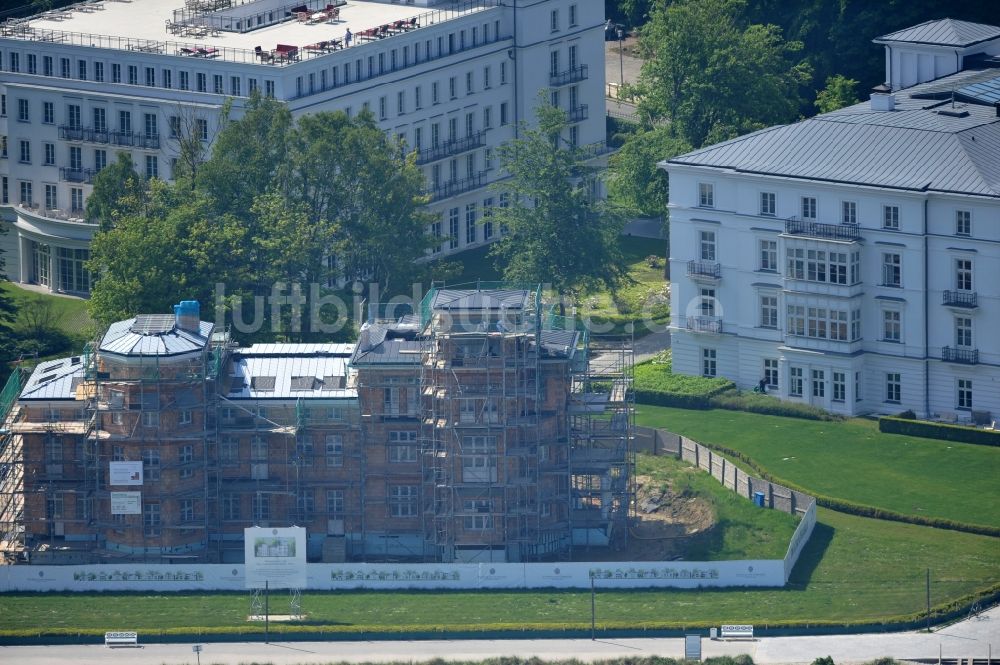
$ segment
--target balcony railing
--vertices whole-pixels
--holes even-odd
[[[486,172],[482,171],[468,178],[443,183],[431,189],[430,193],[432,200],[439,200],[477,189],[483,186],[486,181]]]
[[[828,224],[794,219],[790,219],[785,221],[785,233],[789,235],[801,235],[816,238],[849,241],[856,241],[860,239],[860,230],[856,225],[846,224]]]
[[[942,347],[942,361],[964,364],[978,364],[979,360],[979,356],[978,349],[973,349],[949,347]]]
[[[69,168],[65,167],[60,167],[59,171],[60,175],[60,180],[69,182],[92,184],[94,176],[98,173],[95,169]]]
[[[568,121],[572,123],[579,122],[585,120],[589,117],[588,109],[588,105],[582,104],[573,108],[568,111]]]
[[[561,72],[550,73],[550,85],[554,87],[567,85],[587,79],[589,74],[588,65],[580,65]]]
[[[616,148],[609,145],[605,140],[593,143],[584,145],[579,148],[587,159],[592,159],[614,152]]]
[[[686,327],[689,331],[701,333],[711,333],[718,334],[722,332],[722,319],[719,317],[705,316],[699,316],[695,317],[687,317],[686,322]]]
[[[693,277],[707,277],[717,279],[721,279],[721,266],[718,262],[708,261],[700,261],[690,260],[687,265],[687,275]]]
[[[946,306],[970,308],[978,308],[978,303],[977,292],[973,291],[949,290],[943,291],[942,304]]]
[[[485,131],[480,131],[468,136],[451,140],[435,146],[421,150],[418,154],[417,159],[417,164],[424,164],[442,159],[476,149],[480,147],[484,144]]]
[[[135,147],[149,149],[159,149],[160,145],[160,136],[157,134],[142,134],[137,132],[125,131],[111,132],[111,143],[115,145]]]

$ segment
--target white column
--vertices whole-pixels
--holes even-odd
[[[23,236],[19,231],[18,235],[19,245],[19,282],[23,284],[29,282],[30,278],[30,267],[33,260],[32,244],[30,240]]]
[[[50,244],[49,247],[49,261],[50,265],[49,276],[49,284],[48,286],[51,293],[58,289],[59,282],[59,278],[57,270],[58,265],[57,256],[58,250],[57,246]]]

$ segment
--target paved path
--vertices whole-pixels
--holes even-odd
[[[365,642],[222,643],[206,644],[200,660],[206,665],[235,665],[254,662],[277,665],[318,664],[338,662],[418,662],[436,658],[455,660],[472,660],[502,656],[538,657],[549,660],[576,658],[586,662],[604,658],[658,656],[679,658],[683,656],[683,640],[679,638],[660,639],[582,640],[552,640]],[[900,659],[936,659],[940,653],[947,658],[986,658],[991,652],[1000,658],[1000,607],[996,607],[979,617],[937,630],[929,634],[915,632],[863,635],[762,638],[754,641],[730,642],[702,640],[703,657],[748,654],[760,665],[811,663],[816,657],[830,655],[838,665],[868,661],[887,655]],[[0,647],[0,662],[21,665],[107,665],[193,665],[197,662],[189,644],[150,644],[141,649],[111,649],[95,646]]]

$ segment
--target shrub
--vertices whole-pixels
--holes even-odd
[[[879,431],[885,433],[901,434],[910,436],[930,438],[956,442],[993,446],[1000,446],[1000,432],[992,430],[984,430],[966,426],[907,419],[900,417],[880,417],[879,422]]]
[[[709,399],[710,407],[764,414],[815,420],[836,420],[838,417],[812,405],[792,402],[785,402],[775,397],[757,393],[750,393],[732,389],[713,396]]]
[[[638,396],[639,392],[648,393],[664,393],[674,396],[685,396],[707,400],[714,395],[734,387],[733,381],[722,378],[713,378],[676,374],[672,373],[672,363],[669,355],[662,355],[653,360],[641,363],[635,367],[635,388]]]

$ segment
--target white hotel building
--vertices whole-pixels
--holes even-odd
[[[1,239],[9,279],[68,293],[87,294],[91,279],[83,266],[96,226],[86,223],[83,212],[95,173],[126,150],[141,173],[170,180],[178,151],[177,129],[192,127],[209,144],[216,131],[223,105],[230,98],[237,118],[253,89],[285,102],[294,116],[320,111],[370,109],[386,132],[404,139],[426,174],[431,210],[440,216],[428,231],[442,238],[439,252],[448,253],[489,242],[499,230],[484,221],[497,196],[488,186],[499,178],[495,147],[516,136],[518,121],[531,120],[541,90],[547,90],[553,103],[566,110],[570,123],[565,138],[600,155],[605,153],[603,4],[592,0],[476,0],[461,2],[429,0],[95,0],[0,25],[0,142],[0,215],[10,232]]]
[[[870,101],[788,125],[773,127],[662,162],[670,178],[673,368],[681,373],[728,377],[747,389],[764,380],[769,393],[844,414],[915,412],[921,417],[989,421],[1000,414],[1000,28],[943,19],[875,39],[886,48],[888,85],[875,89]]]

